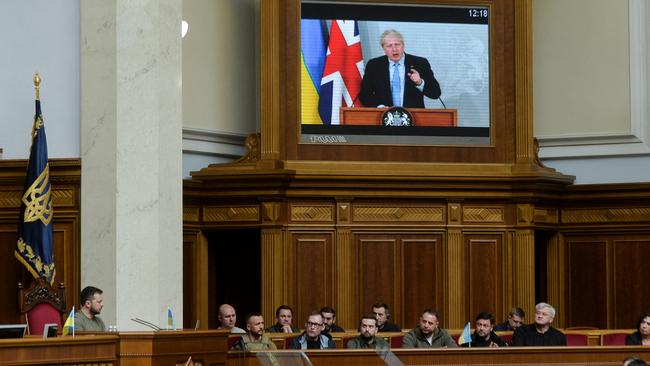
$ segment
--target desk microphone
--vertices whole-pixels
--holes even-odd
[[[137,318],[131,318],[130,320],[150,328],[156,331],[160,331],[161,329],[161,328],[150,322]]]
[[[448,109],[447,108],[444,102],[441,97],[438,98],[439,100],[442,104],[444,109]]]

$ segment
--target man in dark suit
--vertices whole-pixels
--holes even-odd
[[[384,31],[379,41],[386,55],[369,60],[365,67],[359,99],[364,106],[368,107],[391,106],[402,106],[408,108],[424,108],[424,96],[434,99],[440,98],[441,92],[440,86],[435,78],[429,62],[424,58],[404,53],[404,43],[402,35],[393,29]]]

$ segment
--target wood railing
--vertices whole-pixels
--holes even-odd
[[[596,329],[576,330],[572,329],[566,330],[561,329],[568,339],[570,346],[572,341],[581,346],[583,338],[588,346],[624,346],[625,335],[632,334],[635,330],[631,329]],[[265,333],[276,345],[280,349],[287,349],[288,339],[296,337],[301,333]],[[353,331],[331,333],[332,338],[336,345],[337,349],[342,349],[346,348],[347,340],[357,337],[360,333]],[[401,332],[396,332],[378,333],[390,344],[401,344],[401,342],[394,342],[405,335],[409,330]],[[500,336],[508,343],[512,336],[513,332],[509,331],[495,332]],[[458,329],[448,330],[449,334],[456,339],[462,330]],[[230,338],[237,337],[237,336],[231,334]],[[229,342],[234,344],[234,341]]]

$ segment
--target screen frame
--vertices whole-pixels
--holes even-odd
[[[13,339],[22,338],[25,336],[27,325],[25,324],[6,324],[4,325],[0,325],[0,339]]]
[[[438,145],[431,146],[393,145],[327,145],[300,143],[300,0],[289,0],[279,1],[263,0],[261,8],[261,51],[260,73],[261,85],[260,102],[261,160],[344,162],[362,161],[369,162],[457,163],[485,163],[512,164],[516,162],[534,160],[534,146],[532,132],[532,46],[532,34],[530,24],[532,4],[529,0],[483,0],[473,1],[459,0],[441,1],[437,0],[381,1],[345,0],[354,3],[407,3],[441,5],[489,7],[491,13],[490,24],[490,96],[491,134],[490,145],[470,146],[458,146]]]

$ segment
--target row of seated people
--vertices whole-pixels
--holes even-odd
[[[271,334],[265,335],[264,321],[261,314],[252,314],[247,317],[245,335],[231,337],[230,346],[234,349],[274,349],[278,348],[293,349],[362,348],[421,348],[444,347],[490,347],[517,346],[563,346],[614,345],[650,345],[650,315],[644,314],[639,320],[636,332],[599,330],[563,332],[551,326],[556,310],[549,304],[541,303],[536,306],[535,322],[528,325],[514,326],[515,331],[495,332],[495,323],[493,314],[482,312],[476,318],[474,333],[470,334],[469,323],[463,331],[449,331],[439,328],[439,314],[434,310],[428,309],[423,312],[418,326],[404,334],[397,326],[388,333],[381,329],[376,311],[363,317],[360,322],[358,332],[350,333],[335,325],[335,312],[330,308],[324,308],[326,312],[313,312],[307,319],[304,332],[297,334],[299,330],[290,323],[293,314],[285,314],[290,308],[283,306],[276,311],[277,324],[266,329]]]

